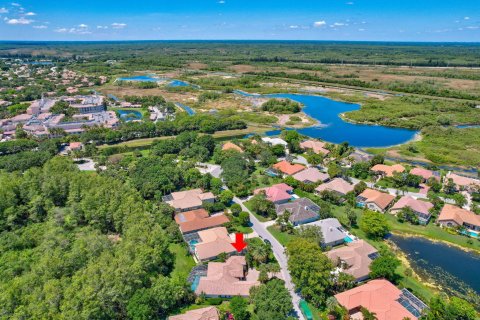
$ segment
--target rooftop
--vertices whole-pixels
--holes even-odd
[[[358,197],[366,199],[365,202],[372,202],[376,204],[380,209],[385,210],[391,203],[395,198],[395,196],[372,189],[366,188]]]
[[[380,279],[378,280],[373,280],[365,284],[347,291],[335,295],[335,297],[339,303],[341,305],[351,312],[354,312],[360,308],[363,307],[376,314],[377,320],[402,320],[406,318],[413,320],[419,319],[406,309],[399,301],[402,297],[402,291],[397,288],[387,280]]]
[[[179,315],[171,316],[167,319],[169,320],[218,320],[220,319],[218,309],[217,311],[216,307],[210,306],[211,307],[207,307],[188,311],[186,313]]]
[[[227,143],[223,144],[222,149],[224,151],[229,150],[233,150],[237,151],[241,153],[243,153],[243,149],[237,145],[231,142],[225,142]]]
[[[396,203],[395,203],[391,209],[392,211],[396,210],[400,210],[404,208],[405,207],[410,207],[413,211],[424,214],[425,215],[430,215],[429,211],[432,207],[433,209],[433,204],[429,202],[418,200],[410,196],[404,196],[400,198],[400,200]]]
[[[290,200],[291,196],[289,192],[293,192],[293,188],[284,183],[280,183],[280,184],[273,185],[270,187],[256,189],[253,194],[258,194],[262,192],[265,192],[266,198],[268,200],[275,203],[276,202],[286,201]]]
[[[342,271],[353,276],[356,280],[361,280],[369,276],[370,270],[369,268],[371,263],[376,256],[377,250],[372,246],[363,240],[358,240],[347,244],[346,246],[331,250],[326,253],[330,260],[337,264],[340,261],[346,264]]]
[[[466,187],[473,185],[480,186],[480,180],[468,177],[462,176],[449,172],[446,176],[447,179],[452,179],[455,184],[459,186]]]
[[[199,283],[195,292],[198,294],[204,293],[211,296],[249,296],[249,292],[251,287],[259,285],[258,278],[258,271],[254,270],[250,270],[246,275],[246,262],[244,256],[231,256],[225,263],[211,262],[208,265],[207,276],[200,278]]]
[[[318,183],[316,182],[322,181],[322,182],[327,180],[331,177],[326,173],[320,172],[317,168],[311,167],[293,175],[293,178],[297,180],[302,182],[309,181],[313,183]]]
[[[300,147],[303,149],[311,149],[314,153],[326,155],[330,153],[330,151],[326,149],[325,148],[325,143],[320,141],[314,140],[307,140],[300,143]]]
[[[305,169],[305,166],[298,164],[292,164],[285,160],[283,160],[273,165],[273,168],[278,170],[285,174],[289,175],[293,175]]]
[[[341,178],[336,178],[326,183],[320,185],[315,189],[317,192],[328,191],[333,191],[345,195],[349,192],[353,191],[354,190],[354,186],[348,182]]]
[[[292,223],[318,218],[319,216],[320,207],[315,204],[314,202],[309,199],[305,198],[299,198],[292,202],[281,204],[276,206],[276,211],[278,215],[284,214],[285,211],[290,211],[291,215],[289,219]]]
[[[182,212],[175,215],[175,220],[179,227],[182,233],[187,233],[195,231],[202,230],[214,227],[220,226],[230,221],[225,215],[221,214],[210,216],[205,209],[191,210],[193,211]]]
[[[198,235],[201,240],[201,242],[195,245],[195,249],[196,255],[199,260],[206,260],[211,259],[217,257],[221,253],[226,253],[228,254],[236,252],[236,250],[232,245],[232,241],[228,234],[227,228],[223,227],[217,227],[215,228],[209,229],[198,232]]]
[[[337,242],[343,240],[347,235],[343,229],[341,225],[337,219],[333,218],[328,218],[321,220],[317,221],[306,224],[307,225],[319,226],[321,228],[323,236],[324,244],[328,245],[328,244]]]
[[[445,204],[440,213],[438,220],[439,222],[444,221],[450,220],[455,221],[458,225],[462,225],[465,223],[479,227],[480,227],[480,215],[476,215],[476,214],[472,212],[456,206],[449,204]]]
[[[168,197],[166,197],[164,201],[176,209],[182,210],[186,210],[188,209],[202,206],[203,201],[209,199],[213,199],[216,197],[210,192],[204,192],[200,189],[193,189],[189,190],[171,193]]]
[[[405,168],[401,165],[397,164],[390,166],[382,164],[377,164],[371,168],[371,171],[377,172],[381,172],[387,176],[388,177],[393,177],[395,171],[396,172],[401,173],[405,171]]]

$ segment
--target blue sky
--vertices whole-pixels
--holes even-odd
[[[14,2],[0,0],[0,40],[158,40],[181,39],[265,39],[403,41],[457,41],[480,42],[480,0],[320,0],[184,0],[39,0],[29,0]]]

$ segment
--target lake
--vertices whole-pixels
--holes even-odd
[[[118,78],[118,80],[122,81],[126,81],[143,82],[156,82],[160,80],[159,78],[154,77],[147,75],[140,75],[142,76],[138,76],[124,77]]]
[[[472,252],[466,252],[453,246],[449,246],[443,243],[434,242],[424,238],[418,237],[409,237],[393,236],[390,238],[407,256],[413,269],[422,277],[430,278],[436,283],[440,284],[449,294],[458,294],[462,295],[467,293],[469,289],[474,291],[478,296],[480,293],[480,278],[478,275],[480,268],[480,255]]]
[[[142,75],[140,76],[123,77],[117,79],[123,81],[144,82],[151,82],[168,81],[167,87],[186,87],[190,86],[197,87],[187,82],[175,79],[164,78],[160,78],[154,75]]]
[[[405,129],[389,127],[378,125],[355,124],[343,120],[340,116],[343,113],[360,109],[360,105],[333,100],[325,97],[316,95],[294,94],[274,94],[261,96],[248,94],[237,90],[236,93],[252,97],[282,98],[294,100],[304,105],[303,112],[318,121],[319,125],[295,130],[302,134],[314,138],[319,138],[328,142],[337,143],[347,142],[351,145],[357,147],[386,147],[405,143],[413,139],[418,131]],[[268,133],[269,135],[278,134],[279,130],[275,130]]]
[[[194,115],[195,113],[195,111],[191,108],[190,107],[185,105],[181,103],[175,103],[176,105],[186,111],[188,115]]]

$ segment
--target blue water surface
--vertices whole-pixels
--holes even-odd
[[[118,80],[124,81],[128,81],[145,82],[156,82],[160,80],[157,78],[152,77],[148,75],[140,75],[142,76],[138,76],[124,77],[118,78]]]
[[[303,112],[320,123],[314,126],[295,130],[302,134],[314,138],[319,138],[328,142],[337,143],[347,142],[351,145],[357,147],[386,147],[401,144],[413,139],[417,131],[405,129],[388,127],[379,125],[368,125],[351,123],[343,120],[340,116],[343,113],[360,109],[360,105],[333,100],[325,97],[316,95],[294,94],[274,94],[262,96],[253,94],[249,94],[241,91],[234,91],[237,93],[245,96],[289,99],[297,101],[304,105]],[[282,130],[273,130],[266,133],[268,135],[278,135]]]
[[[141,120],[142,118],[143,117],[141,112],[132,110],[116,110],[120,118],[127,122],[129,122],[135,120]],[[134,115],[134,117],[129,117],[127,116],[132,116],[130,115]]]

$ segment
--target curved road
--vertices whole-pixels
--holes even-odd
[[[242,210],[249,213],[252,227],[257,234],[261,237],[270,241],[274,255],[278,262],[281,268],[281,272],[287,288],[292,298],[293,305],[298,318],[303,320],[305,319],[299,308],[299,303],[301,299],[299,295],[295,292],[294,288],[294,284],[292,283],[290,275],[288,271],[287,260],[284,247],[274,238],[266,228],[266,226],[256,218],[244,204],[242,200],[236,197],[232,200],[237,203],[241,206]]]

